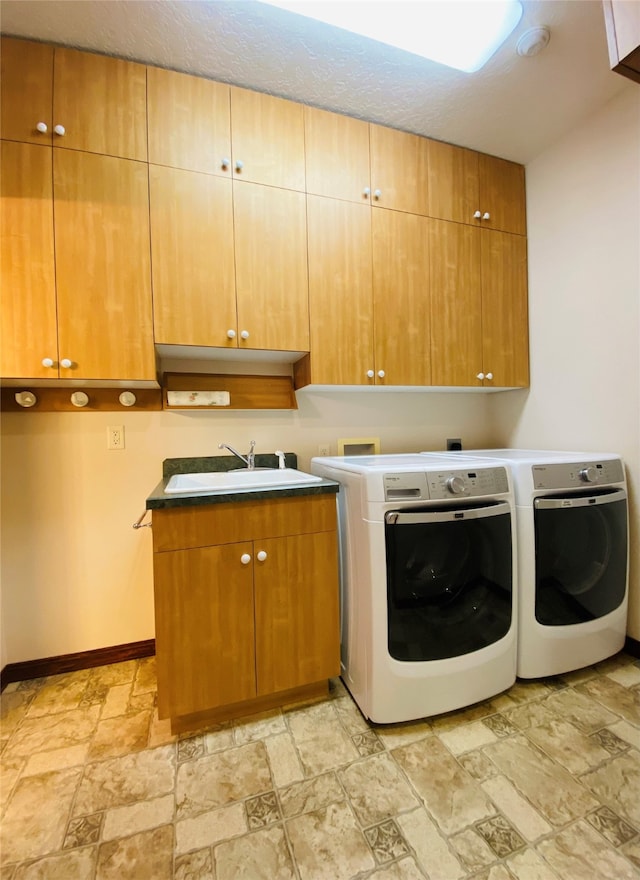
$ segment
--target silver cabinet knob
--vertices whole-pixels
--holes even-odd
[[[262,550],[257,553],[257,559],[261,562],[265,561],[267,558],[268,553]]]
[[[240,560],[243,565],[248,565],[251,561],[251,555],[247,553],[245,553],[241,555]]]
[[[380,189],[376,189],[374,192],[374,198],[377,200],[381,199],[382,193]]]
[[[56,135],[60,136],[64,136],[66,132],[66,130],[64,126],[59,124],[55,125],[53,130]]]
[[[370,186],[369,188],[368,186],[363,189],[363,195],[366,199],[367,198],[370,196],[371,192]]]
[[[249,331],[245,330],[242,330],[240,334],[241,338],[246,340],[247,339],[248,339],[250,335]]]
[[[67,358],[64,358],[60,360],[60,366],[66,369],[72,368],[73,364],[72,360]]]
[[[54,366],[55,362],[52,358],[46,357],[42,359],[42,366],[47,367],[45,368],[50,368]]]
[[[227,169],[230,165],[230,159],[228,158],[222,158],[221,161],[221,165],[222,169]]]
[[[476,377],[477,379],[482,381],[485,377],[485,373],[481,372],[476,375]]]
[[[235,168],[236,172],[240,172],[243,168],[244,164],[242,160],[236,160],[235,163]]]
[[[234,339],[236,336],[236,331],[233,329],[229,329],[226,334],[229,339]]]
[[[38,122],[36,125],[36,130],[41,133],[47,133],[48,129],[47,123],[43,122]]]
[[[489,372],[485,374],[485,378],[490,381],[493,380],[493,373],[491,372]]]
[[[473,217],[477,219],[481,219],[482,215],[480,211],[478,210],[476,210],[473,215]]]
[[[490,218],[490,214],[489,212],[485,212],[482,216],[482,219],[485,220],[489,220]]]
[[[385,376],[385,371],[383,370],[379,370],[377,374],[379,378],[384,378]]]
[[[373,370],[368,370],[366,375],[368,376],[366,377],[371,379],[374,378],[375,374]]]

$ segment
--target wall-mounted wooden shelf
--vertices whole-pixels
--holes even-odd
[[[298,409],[291,376],[275,375],[248,375],[193,373],[165,373],[163,377],[163,408],[169,410],[237,410],[258,409],[262,410],[283,409]]]

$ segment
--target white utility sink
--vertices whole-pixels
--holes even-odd
[[[174,475],[170,478],[164,491],[167,494],[199,493],[243,489],[283,489],[298,485],[311,484],[322,481],[321,477],[309,474],[295,469],[294,468],[257,470],[239,469],[221,472],[191,473]]]

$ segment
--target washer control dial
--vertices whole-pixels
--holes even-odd
[[[463,478],[459,476],[450,476],[446,481],[446,486],[449,492],[455,495],[459,495],[464,493],[465,489],[465,482]]]
[[[598,481],[598,472],[595,466],[589,466],[588,467],[582,468],[579,472],[580,479],[585,482],[589,483],[593,483]]]

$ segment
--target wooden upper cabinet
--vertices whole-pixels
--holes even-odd
[[[526,207],[524,167],[512,162],[433,140],[427,139],[429,178],[429,215],[436,218],[519,234],[526,235]]]
[[[424,215],[428,215],[428,168],[427,143],[425,139],[409,133],[378,125],[370,124],[371,200],[371,205]]]
[[[370,201],[369,123],[339,114],[304,106],[305,135],[306,181],[307,193],[363,203]]]
[[[56,48],[54,56],[54,101],[53,106],[54,146],[146,161],[147,157],[146,100],[146,66],[137,63],[70,49]],[[64,127],[64,135],[55,135],[55,128],[58,124]]]
[[[228,85],[199,77],[153,67],[147,67],[149,162],[155,164],[231,177],[230,89]]]
[[[234,180],[233,185],[238,330],[237,343],[239,348],[309,351],[309,329],[306,212],[306,201],[304,193],[246,183]]]
[[[115,380],[156,380],[153,339],[150,270],[148,171],[145,163],[71,150],[54,150],[53,165],[58,328],[61,377]],[[61,359],[70,359],[73,366],[64,370]]]
[[[374,340],[371,245],[371,210],[369,206],[315,196],[308,196],[309,281],[310,345],[311,354],[306,363],[298,367],[296,379],[297,383],[373,385],[374,369],[373,352]]]
[[[5,141],[0,143],[1,156],[0,273],[0,288],[2,292],[2,319],[0,323],[0,376],[8,378],[57,378],[58,347],[57,341],[52,182],[52,149],[43,146]],[[51,359],[50,367],[43,364],[45,359]]]
[[[468,225],[431,219],[429,223],[430,239],[430,276],[432,384],[438,386],[482,386],[483,381],[477,377],[483,368],[481,266],[480,231]]]
[[[512,162],[483,154],[479,154],[479,189],[483,216],[481,222],[483,228],[493,229],[526,236],[526,216],[525,171],[523,166]],[[485,213],[491,215],[485,220]]]
[[[478,173],[478,154],[474,151],[433,140],[427,138],[428,164],[428,212],[431,217],[469,224],[477,223],[474,213],[479,210],[480,203]]]
[[[482,326],[484,384],[505,387],[526,387],[529,383],[527,269],[527,245],[525,237],[488,230],[481,230]]]
[[[212,175],[154,165],[150,165],[149,170],[154,329],[156,343],[202,346],[237,347],[237,336],[228,337],[230,329],[235,335],[237,328],[233,228],[232,182]]]
[[[373,211],[372,218],[373,282],[375,326],[375,382],[379,385],[431,385],[429,222],[428,218],[396,211]]]
[[[276,97],[231,86],[231,117],[233,176],[245,181],[305,192],[304,112],[302,104]]]
[[[25,40],[1,37],[1,135],[3,139],[50,145],[52,138],[53,97],[53,66],[54,50],[52,46]],[[37,129],[38,122],[47,127],[43,133]]]

